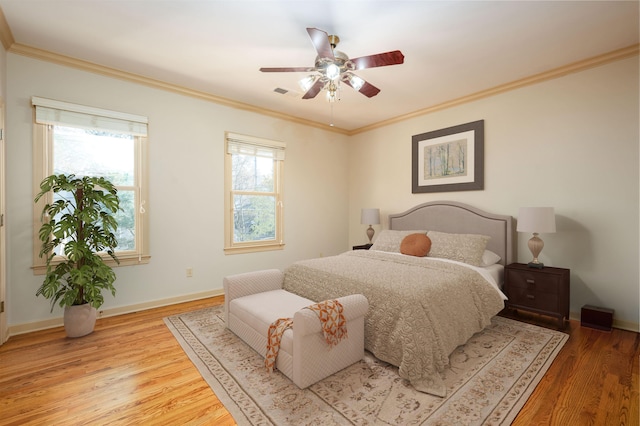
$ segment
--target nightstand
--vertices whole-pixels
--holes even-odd
[[[509,309],[518,309],[554,317],[558,320],[560,329],[565,327],[564,319],[569,320],[570,280],[570,270],[565,268],[547,267],[540,269],[530,268],[526,264],[514,263],[505,267],[504,287],[503,289],[508,299],[505,306]]]
[[[369,250],[370,248],[373,244],[369,243],[368,244],[358,245],[352,247],[353,250]]]

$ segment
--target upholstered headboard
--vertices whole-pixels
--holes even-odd
[[[389,215],[389,229],[396,230],[409,230],[420,229],[452,233],[479,234],[486,235],[491,237],[486,249],[496,252],[501,258],[500,264],[506,265],[516,260],[516,244],[512,216],[496,215],[462,203],[447,201],[438,201],[421,204],[401,213]]]

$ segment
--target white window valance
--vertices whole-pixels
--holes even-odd
[[[274,141],[242,135],[231,133],[227,133],[227,154],[246,155],[250,155],[269,158],[276,160],[284,160],[286,145],[284,142]]]
[[[34,105],[36,112],[36,123],[41,124],[79,127],[89,129],[97,129],[114,132],[131,134],[137,136],[147,136],[148,119],[147,117],[75,104],[43,98],[37,97],[32,97],[32,105]]]

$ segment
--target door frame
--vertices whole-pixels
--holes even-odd
[[[4,101],[0,96],[0,346],[8,339],[8,334],[6,296],[6,279],[7,275],[6,264],[7,257],[6,252],[6,184],[5,139],[5,106]]]

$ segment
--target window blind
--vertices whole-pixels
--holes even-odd
[[[231,133],[227,133],[227,154],[246,155],[250,155],[274,159],[275,160],[284,160],[286,144],[282,142],[273,141],[251,137]]]
[[[34,105],[36,112],[36,123],[41,124],[79,127],[87,129],[96,129],[130,134],[136,136],[147,136],[148,119],[147,117],[75,104],[59,101],[36,97],[32,97],[32,105]]]

